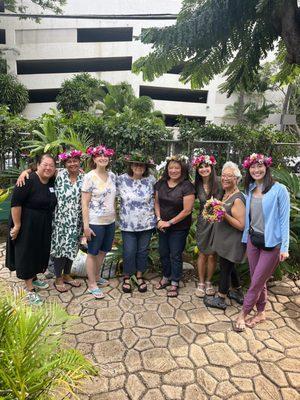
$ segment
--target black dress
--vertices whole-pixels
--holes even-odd
[[[16,270],[17,277],[21,279],[31,279],[37,274],[45,271],[48,264],[50,250],[52,226],[52,217],[56,202],[56,198],[54,190],[54,180],[51,178],[47,184],[43,184],[35,172],[30,175],[24,187],[15,187],[12,196],[11,207],[22,207],[21,220],[21,227],[16,240],[12,240],[8,235],[6,250],[6,266],[11,270]],[[13,227],[13,222],[10,215],[9,230]]]

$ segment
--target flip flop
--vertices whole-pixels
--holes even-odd
[[[105,297],[105,294],[98,288],[94,288],[96,289],[87,289],[87,292],[93,295],[95,299],[101,299]]]
[[[64,285],[66,284],[63,284],[59,285],[54,282],[53,285],[58,292],[63,293],[68,291],[68,288]]]
[[[245,323],[241,324],[238,323],[238,321],[235,321],[233,324],[233,330],[236,332],[241,333],[239,332],[244,332],[246,328],[246,324]]]
[[[73,287],[80,287],[81,285],[81,283],[76,280],[72,280],[74,279],[67,281],[68,280],[64,280],[64,284],[68,284],[72,286]]]

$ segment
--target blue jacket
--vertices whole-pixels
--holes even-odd
[[[265,229],[264,231],[265,245],[267,247],[273,247],[280,244],[280,252],[288,252],[289,242],[289,228],[290,206],[290,200],[288,191],[284,185],[276,182],[268,192],[262,196],[262,205]],[[245,226],[241,242],[246,243],[248,238],[248,233],[250,221],[250,204],[253,190],[256,188],[256,184],[252,183],[249,187],[249,192],[246,196],[246,217]]]

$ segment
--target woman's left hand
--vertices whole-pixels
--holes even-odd
[[[280,252],[279,261],[282,262],[286,260],[289,256],[289,253],[287,252]]]
[[[159,230],[164,231],[165,229],[170,227],[170,224],[166,221],[162,221],[162,220],[158,222],[157,226]]]

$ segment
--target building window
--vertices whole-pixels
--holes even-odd
[[[171,127],[175,126],[179,124],[179,120],[178,120],[180,117],[184,119],[186,119],[190,121],[196,121],[200,123],[198,124],[205,124],[205,121],[206,117],[198,116],[181,115],[177,115],[165,114],[165,122],[166,126]]]
[[[29,90],[29,103],[39,103],[52,102],[56,102],[56,98],[59,93],[60,89],[39,89]]]
[[[5,29],[0,29],[0,44],[5,44],[6,42],[6,34]]]
[[[5,10],[4,4],[4,0],[0,0],[0,12],[4,12]]]
[[[179,89],[162,87],[140,86],[140,96],[148,96],[155,100],[177,101],[182,102],[203,103],[207,103],[207,97],[208,91],[199,90]]]
[[[128,41],[132,41],[133,28],[84,28],[82,29],[77,29],[77,42],[113,42]]]
[[[109,58],[98,58],[76,59],[65,59],[31,60],[21,60],[17,61],[17,74],[38,74],[61,73],[84,72],[113,71],[131,70],[132,61],[132,57],[113,57]]]

